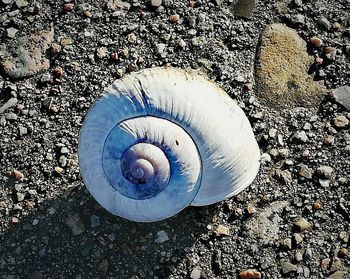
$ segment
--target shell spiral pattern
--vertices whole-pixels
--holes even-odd
[[[169,68],[153,68],[134,73],[114,82],[105,93],[90,109],[84,121],[80,134],[78,153],[82,176],[89,191],[100,204],[113,214],[135,221],[144,222],[158,221],[174,215],[189,205],[199,206],[211,204],[233,196],[245,188],[254,180],[259,168],[260,151],[249,122],[241,109],[224,91],[201,75],[188,71]]]

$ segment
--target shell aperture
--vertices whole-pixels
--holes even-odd
[[[220,88],[202,76],[188,71],[166,68],[153,68],[134,73],[116,81],[106,90],[106,94],[91,107],[85,119],[81,130],[78,150],[81,172],[86,186],[98,202],[113,214],[135,221],[146,222],[158,221],[174,215],[189,205],[208,205],[225,199],[240,192],[254,180],[259,168],[260,152],[248,120],[236,103]]]

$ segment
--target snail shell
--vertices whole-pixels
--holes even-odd
[[[240,192],[254,180],[259,168],[260,152],[249,122],[241,109],[224,91],[201,75],[188,71],[169,68],[153,68],[134,73],[114,82],[105,93],[90,109],[85,119],[81,130],[78,150],[81,172],[85,183],[90,192],[100,204],[113,214],[135,221],[146,222],[158,221],[174,215],[189,205],[199,206],[208,205],[226,199]]]

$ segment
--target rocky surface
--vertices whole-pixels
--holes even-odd
[[[345,86],[350,86],[350,42],[349,1],[303,1],[299,0],[259,1],[238,1],[207,0],[187,1],[157,0],[147,1],[47,1],[1,0],[0,5],[0,61],[1,65],[0,86],[0,278],[250,278],[350,278],[349,242],[350,212],[350,155],[349,114]],[[79,130],[87,110],[113,80],[138,69],[165,65],[198,69],[204,72],[238,102],[249,118],[263,155],[260,172],[251,186],[231,199],[208,207],[190,208],[165,221],[148,224],[133,223],[111,215],[99,206],[86,190],[80,177],[77,156]],[[265,29],[276,23],[286,25],[298,39],[271,46],[275,55],[303,61],[310,67],[300,68],[284,59],[286,71],[296,70],[295,75],[304,77],[308,84],[323,84],[326,94],[318,95],[299,91],[292,103],[285,93],[278,97],[279,104],[265,101],[256,73],[259,60],[260,39]],[[294,92],[303,84],[298,82],[287,83],[287,89]],[[306,41],[306,51],[298,52],[297,40]]]

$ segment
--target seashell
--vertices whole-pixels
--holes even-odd
[[[200,206],[212,204],[233,196],[244,189],[254,180],[259,168],[260,151],[247,118],[237,104],[219,87],[198,73],[170,68],[153,68],[130,74],[115,82],[107,88],[105,93],[90,109],[84,121],[80,134],[78,153],[82,176],[88,189],[97,201],[111,213],[134,221],[145,222],[159,221],[174,215],[189,205]]]

